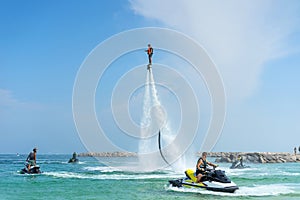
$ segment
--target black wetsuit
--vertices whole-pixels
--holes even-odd
[[[196,177],[199,173],[203,174],[206,170],[207,166],[207,161],[202,159],[202,158],[203,157],[199,158],[196,166]],[[200,168],[203,170],[199,170],[198,168],[198,164],[200,161],[201,159],[203,163],[203,164],[200,165]]]

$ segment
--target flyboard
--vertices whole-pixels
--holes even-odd
[[[150,70],[152,65],[150,64],[147,65],[147,70],[151,71]]]

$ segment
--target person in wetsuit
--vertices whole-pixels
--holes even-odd
[[[74,152],[72,158],[70,158],[68,162],[71,163],[78,162],[78,159],[75,157],[77,156],[76,152]]]
[[[30,152],[26,160],[28,164],[28,171],[30,171],[30,167],[33,165],[36,166],[36,156],[37,148],[34,148],[32,152]]]
[[[240,166],[243,167],[244,167],[243,162],[243,157],[240,155],[238,155],[238,159],[240,163]]]
[[[217,165],[207,161],[206,159],[207,155],[206,151],[205,153],[204,151],[202,154],[202,157],[199,158],[196,166],[196,173],[197,181],[196,181],[198,184],[201,180],[201,179],[206,172],[207,168],[207,165],[209,165],[215,168],[219,165]]]

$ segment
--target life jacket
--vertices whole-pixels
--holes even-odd
[[[153,54],[153,48],[151,47],[147,49],[147,53],[148,55]]]
[[[199,158],[197,164],[198,166],[199,161],[202,160],[202,165],[201,163],[200,168],[204,169],[205,171],[207,167],[207,161],[202,159],[202,158],[203,157]],[[196,165],[196,169],[197,167]]]

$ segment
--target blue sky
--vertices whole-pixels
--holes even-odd
[[[230,1],[223,3],[216,1],[143,1],[138,0],[126,1],[121,0],[105,1],[81,1],[1,1],[0,14],[0,142],[0,153],[27,153],[34,146],[38,146],[41,153],[67,153],[86,151],[75,128],[72,111],[72,93],[76,75],[84,59],[97,45],[113,35],[134,28],[141,28],[150,26],[170,28],[181,32],[193,38],[205,48],[219,70],[225,85],[227,100],[227,113],[223,131],[214,151],[292,151],[293,147],[300,145],[300,129],[299,125],[300,113],[300,55],[300,3],[296,1]],[[121,70],[116,76],[114,67],[111,72],[107,73],[107,83],[113,88],[114,80],[131,68]],[[144,63],[142,56],[132,62],[133,66]],[[157,51],[157,61],[163,62],[164,58]],[[106,104],[100,104],[97,111],[99,114]],[[121,142],[123,146],[132,146],[131,143]],[[112,137],[118,138],[118,133],[114,133]]]

